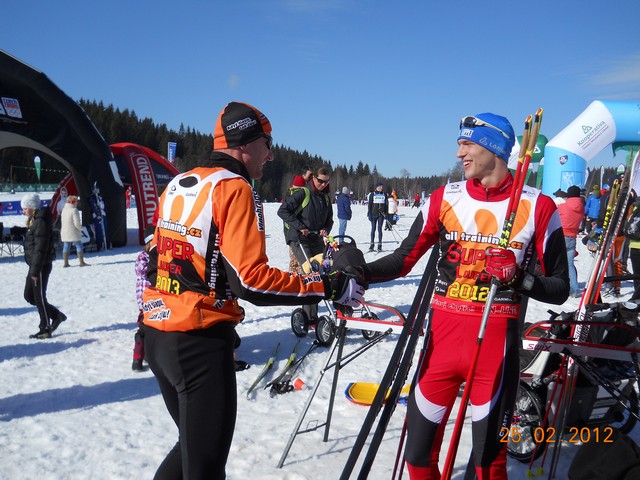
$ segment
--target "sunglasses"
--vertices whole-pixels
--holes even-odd
[[[317,177],[314,177],[319,184],[323,185],[329,183],[330,179],[321,179],[316,176]]]
[[[266,134],[262,134],[263,138],[265,138],[267,147],[270,151],[272,149],[273,141],[273,140],[272,136]]]
[[[460,122],[460,129],[464,127],[468,128],[472,128],[480,126],[485,126],[496,130],[502,134],[505,138],[510,139],[509,135],[499,128],[473,116],[467,116],[462,118]]]

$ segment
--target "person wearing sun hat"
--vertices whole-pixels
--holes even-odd
[[[412,272],[419,259],[436,244],[438,257],[433,295],[431,299],[431,340],[419,370],[417,383],[408,401],[407,420],[408,430],[405,457],[411,479],[440,478],[438,460],[447,422],[462,383],[467,377],[475,350],[492,277],[500,283],[492,305],[470,393],[475,471],[478,479],[507,478],[504,430],[508,431],[519,380],[519,311],[522,294],[547,303],[562,304],[568,297],[570,287],[566,249],[560,218],[553,200],[536,189],[524,185],[508,248],[499,248],[498,242],[514,183],[507,162],[515,141],[514,131],[507,118],[491,113],[463,117],[459,124],[457,156],[461,162],[466,180],[448,184],[435,190],[420,209],[407,237],[393,253],[361,266],[363,278],[372,283],[388,282]],[[530,272],[534,251],[541,265],[540,270]]]
[[[339,271],[327,275],[315,273],[297,276],[270,266],[266,253],[265,221],[261,199],[252,186],[251,180],[261,178],[266,164],[274,160],[272,149],[272,127],[266,115],[247,103],[229,102],[218,115],[213,133],[213,152],[197,167],[174,177],[161,195],[155,232],[150,244],[147,274],[150,284],[143,292],[144,353],[146,361],[156,378],[167,409],[178,428],[178,441],[157,470],[155,478],[191,478],[224,479],[237,414],[236,365],[234,361],[235,327],[246,316],[239,299],[263,306],[316,304],[324,299],[354,308],[364,300],[364,290],[355,276]]]
[[[56,307],[50,304],[47,299],[47,288],[55,257],[53,230],[53,215],[50,208],[41,208],[41,201],[38,193],[26,193],[21,200],[22,213],[27,216],[27,230],[24,237],[24,257],[29,269],[25,284],[24,297],[29,304],[36,306],[40,318],[38,331],[29,338],[42,339],[51,338],[53,331],[68,317]]]

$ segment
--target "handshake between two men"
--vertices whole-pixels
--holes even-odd
[[[357,308],[364,300],[364,293],[368,286],[362,267],[353,265],[339,266],[334,266],[333,270],[322,276],[325,284],[325,298],[338,306]],[[524,272],[517,263],[515,255],[512,251],[498,247],[488,247],[487,252],[485,271],[494,276],[504,285],[513,287],[519,284]]]

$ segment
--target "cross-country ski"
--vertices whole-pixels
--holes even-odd
[[[257,386],[266,376],[272,368],[275,362],[280,346],[279,342],[274,349],[272,354],[268,359],[265,365],[253,382],[249,387],[246,392],[246,398],[250,399],[252,393]]]

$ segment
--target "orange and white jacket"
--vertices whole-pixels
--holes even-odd
[[[197,168],[177,176],[168,185],[160,200],[157,227],[151,247],[148,274],[152,284],[143,293],[144,324],[162,331],[188,331],[208,328],[219,322],[240,322],[244,317],[244,311],[238,304],[238,297],[257,305],[294,305],[319,303],[325,296],[324,283],[320,275],[291,276],[288,272],[269,267],[265,241],[265,224],[261,200],[250,184],[244,165],[226,154],[213,152],[210,166]]]

